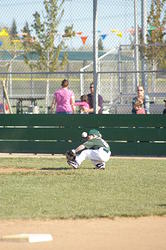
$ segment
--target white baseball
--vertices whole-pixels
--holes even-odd
[[[83,132],[81,136],[83,137],[81,138],[86,138],[88,136],[87,132]]]

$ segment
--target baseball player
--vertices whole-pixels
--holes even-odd
[[[91,160],[95,167],[95,169],[100,169],[104,170],[105,168],[105,164],[109,159],[111,155],[110,147],[106,141],[102,139],[102,137],[99,131],[95,129],[91,129],[88,134],[87,136],[87,140],[75,149],[76,150],[67,151],[66,155],[67,159],[67,163],[73,167],[75,169],[77,169],[85,159]],[[74,155],[71,157],[69,156]]]

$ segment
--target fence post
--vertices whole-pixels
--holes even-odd
[[[141,12],[142,18],[142,30],[143,44],[141,45],[146,46],[147,44],[147,2],[146,0],[142,0],[141,6],[142,8]],[[142,83],[146,93],[148,89],[146,78],[146,72],[145,72],[147,68],[145,57],[144,51],[144,47],[141,47],[142,55]]]
[[[93,72],[94,88],[94,113],[97,114],[98,112],[98,42],[97,25],[97,0],[93,0]]]
[[[139,73],[138,75],[139,67],[139,60],[138,51],[139,53],[138,48],[138,19],[137,21],[138,17],[137,19],[138,12],[137,11],[138,7],[137,4],[137,0],[134,0],[134,18],[135,34],[134,48],[135,54],[135,72],[136,70],[135,77],[135,82],[136,88],[139,84]]]
[[[82,96],[84,92],[83,88],[84,84],[84,74],[81,72],[85,72],[84,71],[81,67],[80,72],[80,93],[81,91],[80,96]]]

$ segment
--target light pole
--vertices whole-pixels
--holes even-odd
[[[97,114],[98,112],[98,43],[97,26],[97,8],[98,0],[93,0],[93,72],[94,90],[94,113]]]
[[[137,11],[138,7],[137,4],[137,0],[134,0],[134,18],[135,34],[134,45],[134,49],[135,65],[135,72],[136,70],[135,77],[135,82],[136,88],[139,84],[139,72],[138,74],[139,68],[139,57],[138,52],[139,54],[138,39],[138,15]]]
[[[147,91],[147,87],[146,74],[146,61],[144,51],[145,46],[146,48],[147,42],[147,2],[146,0],[142,0],[141,6],[142,8],[141,12],[142,16],[142,41],[143,43],[141,48],[142,52],[142,83],[145,90],[146,91]]]

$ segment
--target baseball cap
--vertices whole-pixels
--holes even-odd
[[[95,129],[91,129],[88,134],[89,135],[95,135],[100,137],[101,135],[99,131]]]

